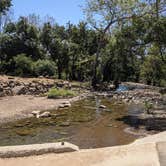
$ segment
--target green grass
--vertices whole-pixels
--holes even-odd
[[[77,95],[76,92],[75,92],[71,90],[63,89],[51,88],[47,94],[48,98],[56,99],[57,98],[69,97],[73,97]]]

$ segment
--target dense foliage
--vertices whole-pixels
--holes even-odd
[[[11,0],[0,0],[0,14],[5,14],[6,11],[9,10],[9,9],[11,5]]]
[[[144,82],[148,84],[162,86],[166,86],[166,18],[164,10],[165,8],[165,1],[147,1],[149,2],[127,1],[121,4],[120,1],[110,1],[110,4],[103,0],[89,0],[86,7],[87,19],[88,23],[84,22],[80,22],[78,25],[74,25],[69,22],[65,26],[61,26],[50,20],[42,24],[38,24],[38,16],[32,15],[28,17],[20,17],[17,22],[12,21],[5,26],[2,33],[0,33],[0,73],[24,76],[53,76],[62,79],[85,81],[91,81],[94,73],[98,83],[114,81],[129,81]],[[6,1],[6,6],[0,11],[1,13],[9,9],[11,1]],[[93,12],[104,15],[96,17],[102,22],[91,18]],[[137,6],[137,10],[133,9]],[[91,22],[91,26],[87,24]],[[127,10],[129,5],[130,10]]]

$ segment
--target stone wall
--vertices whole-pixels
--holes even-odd
[[[14,77],[0,76],[0,97],[6,96],[21,95],[38,95],[46,93],[50,88],[55,87],[62,87],[69,88],[69,90],[72,86],[68,81],[58,80],[42,78],[24,78]]]

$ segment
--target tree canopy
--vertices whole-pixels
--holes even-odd
[[[12,4],[11,5],[11,0],[0,0],[0,15],[3,14],[7,13],[5,12],[8,11]]]
[[[52,76],[56,78],[62,79],[84,81],[95,81],[95,84],[113,81],[113,82],[128,81],[143,82],[149,84],[161,86],[166,86],[166,14],[166,5],[165,0],[151,0],[153,1],[129,0],[124,1],[116,0],[87,0],[84,11],[88,19],[74,26],[70,21],[64,25],[58,25],[52,17],[47,17],[44,21],[38,15],[32,14],[26,17],[21,17],[16,21],[11,21],[3,27],[3,30],[0,36],[0,73],[24,76]],[[11,1],[4,1],[0,1],[5,7],[0,10],[4,15],[11,5]]]

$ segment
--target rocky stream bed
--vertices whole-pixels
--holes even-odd
[[[49,142],[68,141],[77,145],[83,148],[91,148],[102,147],[125,144],[131,142],[140,137],[166,130],[166,99],[165,90],[157,87],[153,87],[141,84],[129,83],[122,84],[122,89],[116,91],[108,90],[105,92],[95,92],[89,91],[84,95],[71,99],[56,101],[58,100],[50,100],[39,96],[47,91],[52,87],[61,87],[69,89],[89,89],[88,87],[70,83],[65,81],[58,81],[51,79],[41,78],[43,79],[27,79],[8,77],[2,77],[0,83],[0,90],[1,100],[0,102],[4,108],[0,113],[3,115],[5,108],[5,100],[12,107],[8,107],[9,116],[11,116],[11,110],[13,110],[13,115],[20,118],[15,118],[13,123],[11,118],[9,123],[1,123],[0,128],[0,145],[10,145],[27,144]],[[17,102],[17,97],[22,99],[16,108]],[[14,104],[10,101],[15,99]],[[21,108],[24,108],[20,110],[20,104],[22,103]],[[28,110],[24,110],[25,106]],[[19,96],[21,95],[27,95],[25,96]],[[23,102],[25,98],[27,100]]]

